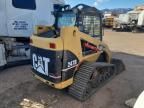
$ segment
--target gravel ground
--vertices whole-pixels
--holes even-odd
[[[123,32],[112,32],[111,30],[107,29],[106,31],[105,29],[105,34],[104,39],[107,44],[108,44],[112,51],[121,52],[127,53],[130,54],[144,56],[144,33],[139,33]]]
[[[116,77],[111,81],[103,87],[87,101],[82,103],[74,99],[67,94],[65,90],[58,90],[51,88],[32,77],[30,66],[22,66],[18,67],[10,68],[1,72],[0,73],[0,108],[20,108],[20,102],[25,98],[31,99],[31,100],[42,103],[46,103],[46,108],[127,108],[124,104],[125,100],[126,100],[133,97],[137,97],[144,89],[144,57],[142,57],[144,54],[144,47],[143,49],[144,43],[144,36],[143,34],[121,33],[117,32],[113,32],[109,30],[104,31],[106,36],[105,35],[104,41],[105,39],[106,43],[109,43],[110,48],[115,52],[113,55],[114,57],[122,59],[126,65],[126,71]]]

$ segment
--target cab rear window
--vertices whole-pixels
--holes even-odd
[[[53,30],[49,30],[49,31],[37,34],[34,34],[39,37],[50,38],[54,38],[59,37],[55,34],[57,33]]]
[[[25,9],[32,10],[36,10],[36,1],[34,0],[12,0],[12,5],[16,8]]]
[[[101,22],[100,17],[96,16],[83,16],[83,32],[88,34],[93,37],[100,37],[101,30],[100,32],[101,29],[100,26],[101,25],[100,22],[100,20]]]

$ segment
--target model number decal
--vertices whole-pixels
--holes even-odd
[[[13,29],[16,30],[28,30],[28,26],[29,26],[27,22],[25,21],[15,21],[11,24],[13,25]]]
[[[73,60],[69,62],[68,63],[68,68],[72,67],[76,65],[77,65],[77,60]]]
[[[33,67],[36,71],[40,72],[40,73],[48,76],[48,65],[50,61],[50,59],[45,57],[38,56],[35,54],[33,54],[32,57],[33,63]]]

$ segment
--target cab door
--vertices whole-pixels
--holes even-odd
[[[94,56],[96,55],[97,57],[100,53],[98,47],[101,42],[100,43],[102,35],[101,26],[101,21],[100,16],[86,15],[84,15],[82,19],[83,19],[83,29],[81,31],[85,33],[85,35],[88,35],[86,36],[82,36],[81,39],[82,53],[84,57],[89,56],[94,54]]]
[[[33,34],[34,28],[34,27],[39,25],[46,26],[50,26],[54,24],[55,20],[54,16],[52,14],[53,10],[54,11],[53,7],[53,3],[52,0],[6,0],[7,12],[8,18],[7,16],[8,21],[7,22],[8,32],[9,36],[18,37],[29,37]]]
[[[0,0],[0,36],[7,36],[8,35],[6,21],[7,17],[6,10],[6,0]]]
[[[35,0],[3,0],[6,1],[7,17],[7,21],[8,35],[12,37],[28,37],[32,35],[33,31],[33,13],[36,9],[36,4]]]

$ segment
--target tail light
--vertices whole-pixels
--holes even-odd
[[[33,41],[34,40],[30,39],[30,43],[33,43]]]
[[[49,46],[50,48],[55,49],[56,49],[56,44],[54,43],[50,43]]]

